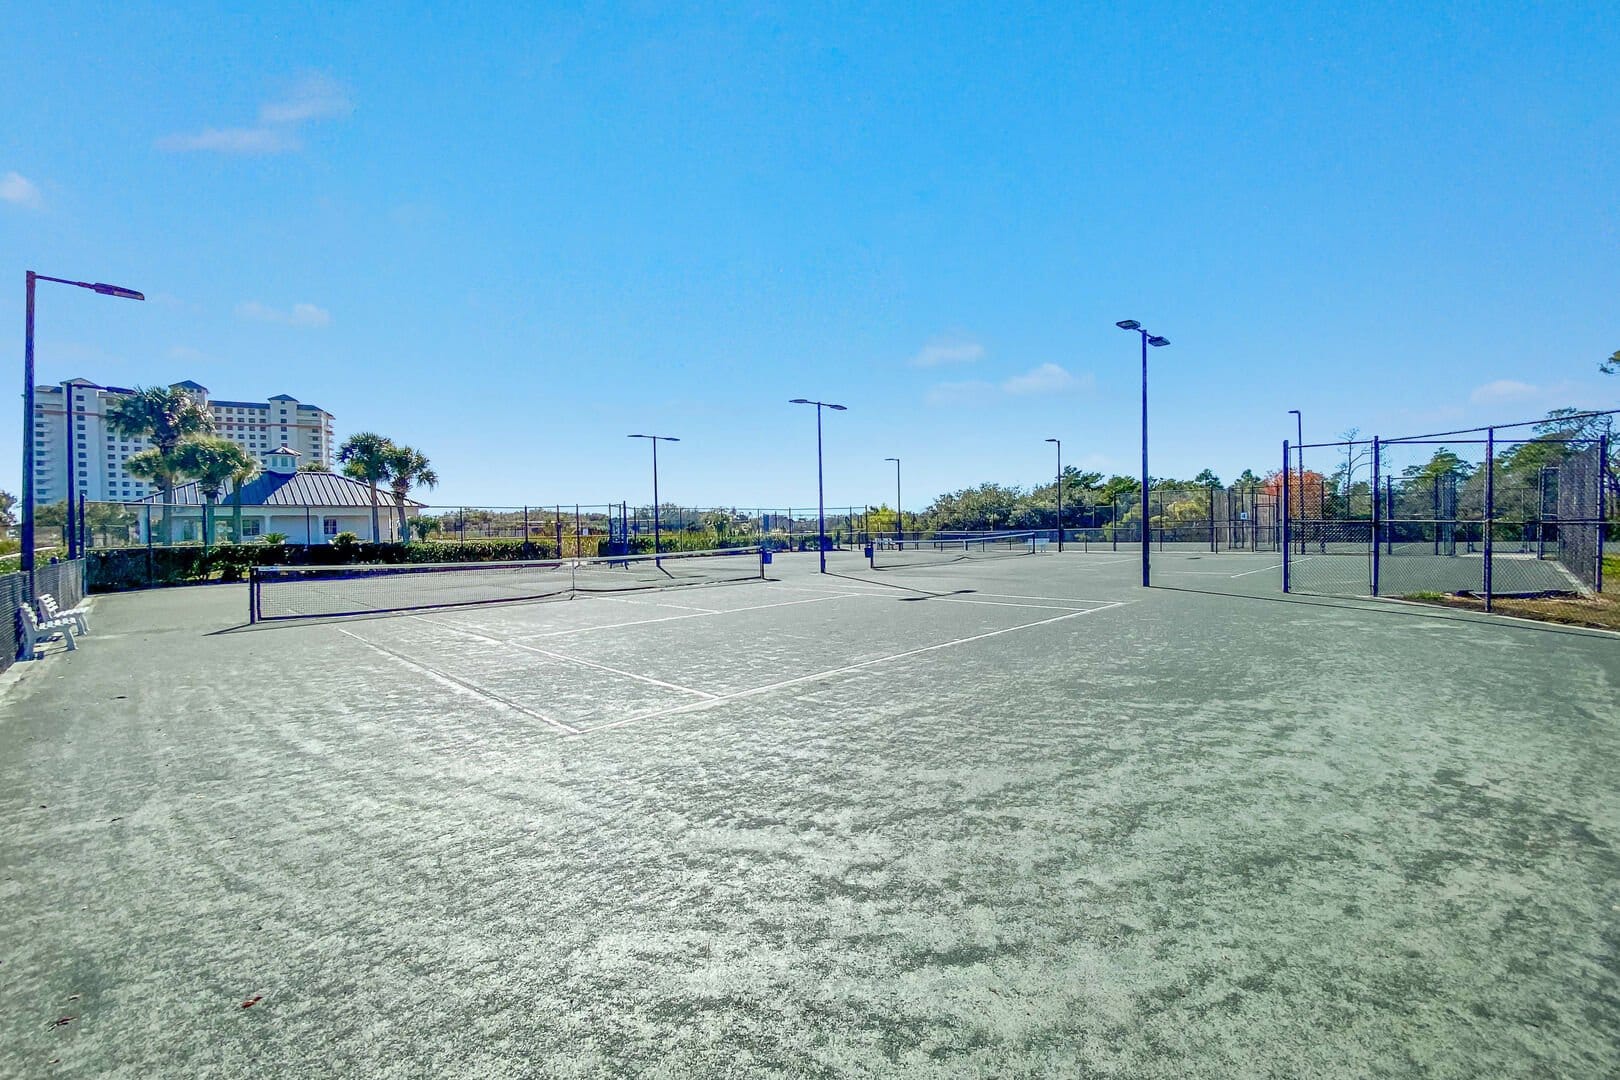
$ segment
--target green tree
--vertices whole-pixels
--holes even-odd
[[[213,543],[214,531],[213,525],[214,509],[226,485],[245,472],[256,469],[256,462],[244,448],[229,439],[213,436],[191,436],[176,446],[175,459],[182,472],[196,479],[199,491],[203,498],[203,541],[205,548]]]
[[[436,488],[438,478],[426,456],[409,446],[391,445],[384,454],[387,478],[396,503],[399,523],[398,537],[403,540],[408,536],[406,513],[406,504],[409,493],[413,486]]]
[[[1245,468],[1233,483],[1233,487],[1241,489],[1259,488],[1265,481],[1254,473],[1251,469]]]
[[[1220,479],[1211,469],[1205,468],[1193,478],[1192,484],[1207,487],[1218,487],[1222,486]]]
[[[1600,362],[1600,370],[1607,374],[1620,374],[1620,350],[1616,350],[1606,361]]]
[[[339,448],[338,459],[344,466],[344,475],[366,483],[370,489],[372,541],[377,542],[379,538],[379,484],[389,478],[389,454],[394,445],[389,439],[373,432],[361,432],[349,437]]]
[[[332,473],[332,468],[323,462],[317,461],[310,461],[300,465],[297,471],[304,472]]]
[[[131,474],[148,480],[158,487],[163,503],[162,531],[165,542],[169,540],[172,527],[172,489],[186,476],[174,459],[179,445],[188,436],[213,434],[214,427],[211,415],[194,397],[174,387],[136,387],[134,392],[116,400],[108,410],[107,421],[114,432],[127,438],[146,438],[150,447],[131,456],[130,463],[142,458],[139,473],[126,462],[126,468]]]
[[[10,493],[0,489],[0,537],[4,536],[6,532],[16,524],[14,513],[16,498]]]
[[[132,476],[145,481],[161,492],[162,501],[159,540],[164,543],[171,542],[172,533],[173,489],[187,478],[180,464],[177,450],[166,455],[159,447],[153,446],[131,454],[125,461],[124,468]]]

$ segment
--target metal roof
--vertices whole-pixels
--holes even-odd
[[[336,507],[370,507],[370,488],[364,483],[337,473],[321,472],[276,473],[264,472],[241,488],[243,506]],[[173,505],[200,506],[204,501],[196,481],[191,481],[174,489],[167,501]],[[379,504],[385,508],[394,506],[392,493],[387,487],[379,487]],[[158,505],[164,501],[162,493],[158,492],[132,502]],[[407,505],[420,507],[426,504],[407,498]],[[229,505],[231,501],[228,491],[222,497],[222,505]]]

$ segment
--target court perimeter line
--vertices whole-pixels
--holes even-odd
[[[1054,623],[1124,606],[1132,601],[1118,601],[1105,606],[1070,612],[1065,614],[889,655],[719,696],[713,699],[671,708],[654,710],[609,723],[581,729],[580,734],[587,734],[621,727],[647,720],[704,710],[729,702],[815,681],[823,680],[876,665]]]
[[[1253,574],[1281,568],[1285,564],[1279,563],[1257,569],[1230,575],[1233,578],[1252,575]]]
[[[413,670],[417,671],[454,690],[462,691],[543,722],[567,735],[579,735],[583,730],[510,701],[499,695],[473,685],[397,652],[363,638],[346,629],[337,628],[339,632]]]
[[[510,647],[554,659],[598,670],[664,688],[708,699],[715,698],[719,695],[668,682],[644,675],[615,668],[596,662],[508,640],[490,637],[480,633],[416,615],[417,620],[442,626],[451,631],[493,645]]]

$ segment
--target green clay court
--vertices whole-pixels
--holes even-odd
[[[0,699],[0,822],[6,870],[0,893],[0,1074],[8,1076],[1402,1077],[1615,1076],[1620,1060],[1620,636],[1390,603],[1282,594],[1276,554],[1154,553],[1155,588],[1140,588],[1138,555],[1126,549],[873,571],[856,555],[778,557],[760,582],[247,627],[247,587],[215,586],[99,596],[81,650],[13,668]]]

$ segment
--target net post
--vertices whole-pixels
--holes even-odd
[[[260,583],[259,579],[258,568],[254,566],[249,568],[249,625],[256,624],[259,620],[259,589]]]
[[[1283,442],[1283,468],[1281,472],[1282,493],[1281,520],[1281,533],[1283,592],[1287,593],[1291,591],[1291,559],[1290,514],[1289,510],[1290,496],[1290,444],[1286,438]]]
[[[1372,441],[1371,530],[1372,551],[1371,574],[1371,593],[1376,598],[1380,591],[1380,577],[1381,563],[1380,534],[1381,520],[1379,495],[1380,469],[1380,454],[1381,446],[1379,437],[1375,436]],[[1350,482],[1347,474],[1346,483]]]
[[[1494,451],[1494,427],[1488,427],[1486,438],[1486,471],[1484,508],[1483,573],[1484,610],[1490,613],[1493,609],[1493,541],[1495,456]]]
[[[529,534],[530,530],[529,513],[529,508],[526,504],[523,508],[523,541],[520,549],[524,557],[530,557],[530,547]]]

